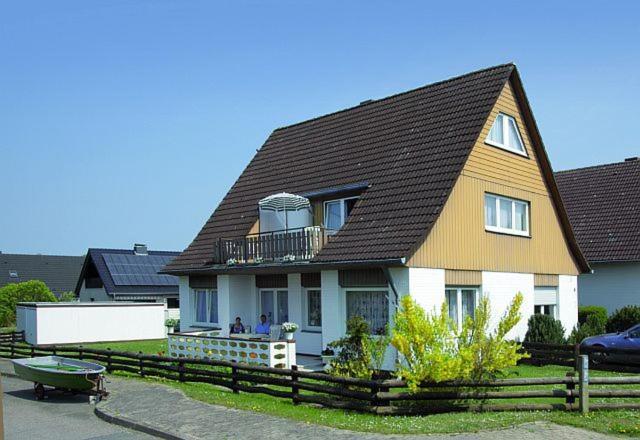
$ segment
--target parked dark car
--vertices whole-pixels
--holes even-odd
[[[605,349],[600,353],[594,353],[590,356],[595,363],[611,362],[640,365],[640,323],[625,331],[616,333],[604,334],[586,338],[581,342],[581,347],[591,347]],[[610,348],[627,349],[634,349],[638,351],[638,355],[607,353],[606,350]]]

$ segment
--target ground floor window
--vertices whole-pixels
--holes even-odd
[[[347,319],[356,316],[360,316],[369,324],[372,334],[383,334],[388,323],[389,319],[389,303],[387,290],[349,290],[346,292],[347,302]]]
[[[218,297],[217,290],[207,289],[194,289],[192,292],[192,302],[194,309],[195,322],[202,324],[218,324]]]
[[[288,321],[288,290],[260,290],[260,314],[266,315],[268,324],[281,324]]]
[[[542,314],[549,315],[557,319],[557,287],[550,286],[552,287],[535,287],[534,292],[534,314]]]
[[[477,300],[478,290],[477,288],[467,287],[452,287],[448,286],[445,290],[446,301],[448,307],[449,317],[460,327],[468,315],[473,318]]]
[[[322,323],[321,312],[321,293],[320,289],[307,289],[303,295],[304,328],[310,330],[321,330]]]

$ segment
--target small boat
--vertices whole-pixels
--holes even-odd
[[[99,394],[103,392],[102,381],[102,374],[106,368],[98,364],[56,356],[38,357],[12,360],[16,375],[25,380],[34,382],[36,397],[40,399],[44,398],[44,385],[63,390],[75,391],[89,391],[94,390]]]

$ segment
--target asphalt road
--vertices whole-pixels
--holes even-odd
[[[88,403],[88,396],[78,396],[64,395],[57,393],[53,394],[43,401],[35,401],[32,384],[13,377],[2,376],[5,440],[27,440],[50,439],[81,440],[91,439],[118,440],[146,440],[156,438],[138,432],[132,431],[103,421],[93,414],[94,405]]]

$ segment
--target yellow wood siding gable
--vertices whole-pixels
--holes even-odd
[[[479,137],[436,223],[429,234],[408,261],[409,267],[428,267],[471,271],[478,270],[528,273],[577,275],[579,271],[566,240],[552,200],[541,172],[539,163],[510,82],[503,89],[483,128]],[[515,236],[485,231],[484,212],[484,193],[491,193],[530,202],[530,237]],[[515,118],[527,153],[526,157],[486,144],[485,140],[499,112]]]

